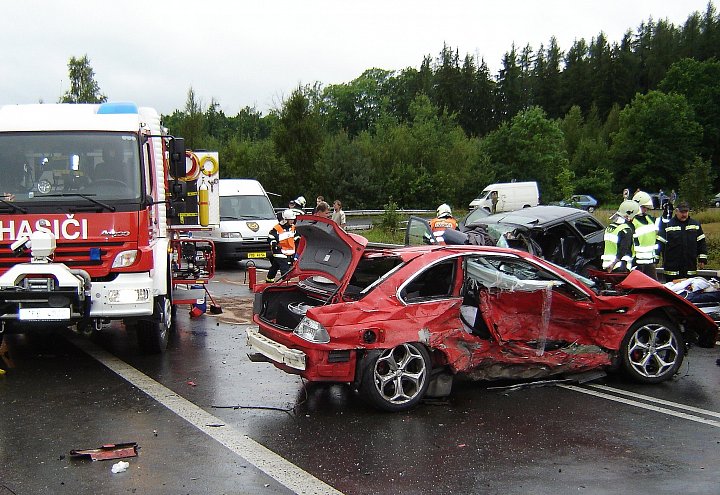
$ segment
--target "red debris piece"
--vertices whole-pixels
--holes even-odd
[[[130,443],[106,444],[96,449],[70,450],[70,456],[75,458],[84,457],[90,457],[93,461],[100,460],[106,460],[124,458],[137,456],[138,452],[137,449],[138,447],[136,442],[128,442]]]

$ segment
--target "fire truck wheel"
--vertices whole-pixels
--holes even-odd
[[[155,310],[152,319],[138,321],[137,330],[138,345],[143,352],[150,354],[155,354],[164,352],[167,347],[171,330],[172,330],[174,322],[174,315],[172,303],[170,298],[165,296],[158,296],[155,301]]]

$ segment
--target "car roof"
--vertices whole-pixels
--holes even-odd
[[[530,207],[510,212],[498,213],[482,218],[472,224],[497,224],[501,223],[522,226],[529,228],[540,227],[544,225],[552,224],[581,217],[591,216],[591,214],[579,209],[570,207],[544,205],[540,206]]]

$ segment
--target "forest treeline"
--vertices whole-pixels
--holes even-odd
[[[219,150],[222,177],[258,178],[267,190],[279,194],[276,207],[299,195],[342,199],[347,209],[379,208],[391,201],[403,208],[426,207],[445,202],[462,209],[489,183],[496,181],[537,180],[543,203],[585,192],[611,204],[617,202],[623,188],[641,188],[651,192],[674,189],[695,203],[715,192],[720,149],[720,19],[711,2],[704,12],[691,13],[682,26],[651,18],[618,40],[610,41],[602,32],[588,42],[580,38],[565,52],[554,39],[537,48],[512,46],[503,56],[498,74],[491,74],[485,62],[445,45],[436,57],[426,56],[418,67],[394,71],[372,68],[348,83],[331,85],[300,85],[276,108],[265,114],[247,106],[234,116],[226,116],[214,98],[206,107],[190,87],[185,108],[164,117],[164,124],[176,135],[184,136],[189,148]]]

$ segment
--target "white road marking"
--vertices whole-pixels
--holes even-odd
[[[604,390],[616,394],[623,395],[672,407],[704,415],[720,418],[720,412],[711,411],[683,404],[643,395],[632,392],[597,384],[588,384],[587,386],[600,390]]]
[[[220,427],[216,425],[225,423],[221,419],[207,412],[108,352],[96,346],[86,339],[76,336],[72,336],[68,339],[76,346],[124,379],[206,434],[249,462],[287,488],[299,494],[342,495],[342,493],[252,439],[245,434],[227,425]]]
[[[675,410],[621,397],[573,385],[558,384],[557,386],[562,388],[618,402],[664,414],[720,428],[720,421],[709,419]],[[627,395],[650,402],[654,402],[696,412],[710,416],[720,416],[717,413],[679,404],[664,400],[620,390],[609,387],[603,387],[604,390],[621,395]]]

